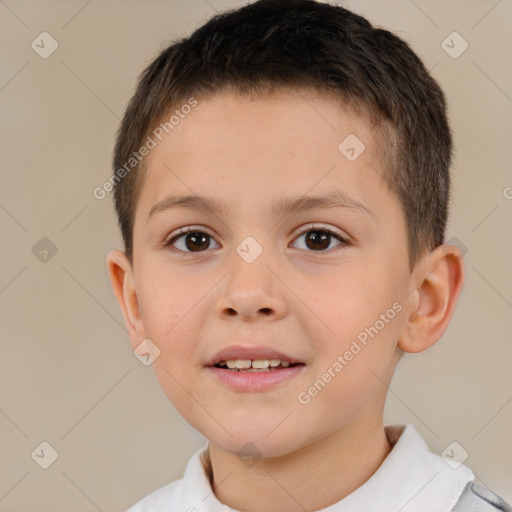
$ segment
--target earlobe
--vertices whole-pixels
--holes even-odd
[[[398,341],[398,347],[405,352],[417,353],[427,349],[438,341],[446,329],[451,318],[464,282],[464,270],[463,257],[459,248],[453,245],[442,245],[433,250],[421,263],[413,274],[420,284],[410,294],[409,300],[410,308],[409,315]]]
[[[133,344],[133,342],[141,337],[140,332],[142,329],[142,322],[140,314],[138,300],[133,275],[132,267],[125,253],[119,250],[113,250],[108,253],[107,258],[107,266],[111,285],[118,303],[122,311],[126,326]]]

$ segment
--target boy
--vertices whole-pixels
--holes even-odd
[[[262,0],[215,17],[188,37],[170,46],[146,69],[125,114],[114,151],[115,203],[126,251],[110,251],[107,260],[111,282],[136,352],[159,355],[151,362],[161,387],[177,411],[209,441],[189,462],[183,478],[157,490],[131,507],[129,512],[242,510],[254,512],[301,511],[512,511],[501,498],[474,483],[474,473],[465,465],[454,467],[430,451],[413,424],[382,425],[386,391],[401,354],[426,350],[441,337],[452,315],[464,278],[462,254],[455,245],[443,245],[449,198],[452,142],[443,92],[405,42],[343,8],[306,0]]]

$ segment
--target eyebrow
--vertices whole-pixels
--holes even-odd
[[[328,194],[319,196],[308,196],[286,197],[280,199],[272,206],[272,211],[275,216],[284,216],[294,212],[306,211],[316,209],[339,208],[347,208],[363,214],[375,221],[373,213],[364,204],[357,200],[338,190],[335,190]],[[209,196],[187,195],[169,195],[154,205],[151,209],[148,216],[148,223],[152,216],[160,212],[181,208],[192,211],[198,211],[209,214],[223,214],[228,215],[232,211],[224,202]]]

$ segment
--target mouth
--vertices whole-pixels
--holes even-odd
[[[228,359],[226,360],[222,360],[211,366],[221,369],[233,372],[251,372],[262,373],[279,371],[288,368],[292,368],[298,366],[304,366],[304,363],[297,363],[279,359]]]
[[[219,352],[216,356],[207,363],[205,368],[212,377],[214,382],[218,383],[234,392],[255,392],[260,393],[277,388],[300,377],[307,369],[306,364],[284,353],[269,347],[255,347],[233,346]]]
[[[232,391],[239,392],[261,392],[268,391],[286,384],[301,376],[307,368],[304,362],[269,345],[249,345],[241,343],[223,348],[212,357],[205,365],[205,369],[213,379],[212,383],[219,383]]]

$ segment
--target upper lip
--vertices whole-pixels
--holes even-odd
[[[254,346],[232,345],[217,352],[206,364],[206,366],[213,366],[222,361],[225,361],[231,359],[247,359],[254,360],[277,359],[287,361],[292,364],[303,362],[272,347],[266,346]]]

